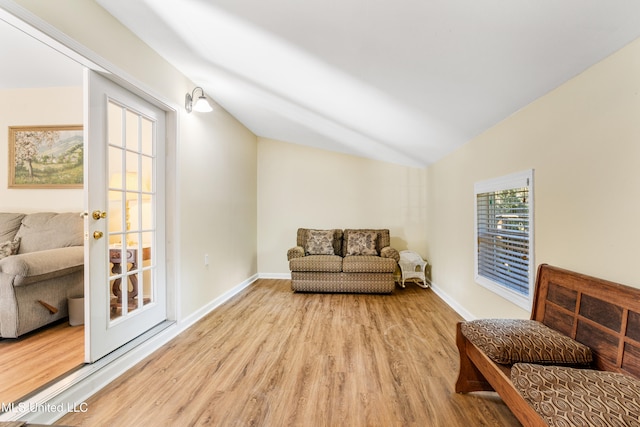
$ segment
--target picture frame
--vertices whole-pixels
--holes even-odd
[[[48,126],[10,126],[8,139],[9,157],[9,175],[8,188],[43,189],[63,189],[83,188],[84,137],[82,125],[52,125]]]

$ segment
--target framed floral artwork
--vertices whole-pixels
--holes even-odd
[[[82,125],[56,125],[54,126],[9,126],[9,173],[8,188],[83,188],[83,154],[84,146]]]

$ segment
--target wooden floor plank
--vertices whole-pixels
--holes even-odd
[[[410,285],[389,295],[319,294],[291,293],[288,280],[259,280],[248,288],[127,372],[87,401],[88,412],[68,414],[58,423],[75,426],[118,425],[194,426],[199,425],[233,426],[519,426],[518,421],[494,393],[459,395],[453,391],[459,362],[455,341],[455,323],[461,318],[431,291]]]
[[[44,386],[52,381],[82,365],[84,361],[84,328],[80,326],[71,327],[65,321],[40,329],[16,339],[0,339],[0,402],[7,404],[14,402]]]

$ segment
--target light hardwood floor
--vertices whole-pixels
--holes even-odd
[[[71,327],[66,323],[59,323],[31,333],[17,339],[0,339],[0,402],[5,403],[15,402],[59,377],[81,366],[84,361],[84,328],[80,326]]]
[[[260,280],[117,379],[87,401],[88,412],[64,415],[57,423],[76,426],[124,425],[185,426],[205,425],[229,426],[519,426],[518,422],[495,393],[460,395],[453,392],[459,362],[455,341],[455,323],[461,318],[430,290],[424,290],[412,284],[389,295],[319,294],[291,293],[289,280]]]

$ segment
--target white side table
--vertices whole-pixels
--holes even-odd
[[[425,269],[428,264],[428,262],[422,259],[420,255],[414,251],[404,250],[399,252],[400,256],[399,264],[401,272],[401,281],[400,286],[404,288],[406,279],[416,278],[422,281],[422,283],[416,282],[417,285],[425,289],[429,287],[426,281],[425,273]]]

